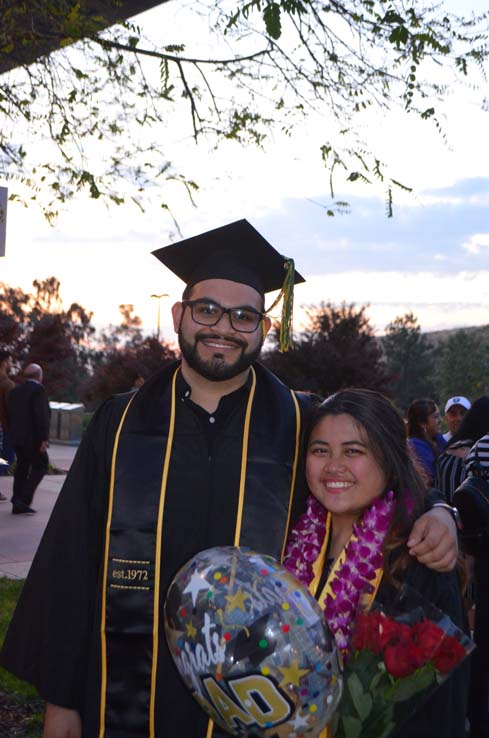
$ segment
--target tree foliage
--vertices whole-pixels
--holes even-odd
[[[389,392],[389,376],[385,369],[382,359],[382,351],[370,325],[366,312],[367,306],[357,307],[353,304],[343,303],[339,306],[324,302],[317,306],[312,306],[307,309],[308,323],[307,328],[296,337],[294,348],[284,355],[278,351],[277,329],[271,338],[275,345],[264,355],[264,363],[282,379],[286,384],[294,389],[307,391],[325,397],[344,387],[361,387]]]
[[[479,336],[466,330],[458,330],[447,338],[441,347],[437,364],[437,381],[440,397],[447,398],[456,395],[463,395],[474,399],[483,395],[489,394],[489,348],[485,341],[481,341]]]
[[[72,399],[79,389],[81,383],[88,370],[87,342],[95,330],[91,323],[92,313],[88,313],[80,304],[73,303],[65,311],[60,294],[60,281],[55,277],[50,277],[44,280],[33,280],[33,293],[25,293],[22,289],[0,284],[0,343],[11,351],[14,361],[19,368],[31,362],[40,364],[45,371],[45,384],[49,395],[55,400],[65,400]]]
[[[81,397],[89,409],[93,409],[102,401],[114,394],[131,390],[138,378],[145,380],[157,371],[177,358],[177,354],[168,343],[159,340],[154,336],[144,336],[142,329],[142,320],[133,313],[133,305],[124,304],[119,306],[122,320],[119,326],[110,326],[101,332],[97,348],[92,349],[92,371],[90,376],[81,388]]]
[[[89,409],[93,409],[102,401],[114,394],[129,391],[133,388],[138,378],[146,379],[152,374],[177,358],[177,354],[164,342],[159,341],[153,336],[146,336],[139,342],[131,344],[119,349],[115,348],[101,353],[100,358],[95,365],[93,373],[81,389],[81,397]]]
[[[28,363],[34,362],[40,364],[44,371],[44,383],[51,400],[72,402],[83,400],[91,410],[114,393],[129,391],[137,377],[147,378],[167,363],[176,359],[177,355],[169,345],[143,333],[141,319],[135,315],[133,305],[120,305],[121,324],[108,326],[97,335],[91,321],[93,315],[75,302],[64,310],[60,292],[60,282],[55,276],[42,280],[33,280],[33,293],[25,293],[22,289],[0,284],[0,344],[11,351],[14,365],[20,370]]]
[[[422,332],[416,316],[411,312],[395,318],[386,328],[386,333],[382,340],[382,345],[384,350],[387,370],[391,375],[393,397],[400,408],[406,411],[411,402],[417,397],[432,397],[436,396],[434,377],[435,367],[435,356],[433,347]]]
[[[0,55],[15,55],[22,45],[56,39],[60,50],[0,77],[0,112],[4,121],[0,133],[0,174],[28,185],[30,199],[39,200],[48,218],[54,218],[58,207],[83,189],[93,198],[119,204],[131,199],[142,205],[144,191],[160,184],[179,181],[192,197],[198,184],[173,168],[164,145],[167,121],[183,107],[188,111],[189,130],[195,139],[208,135],[216,144],[226,139],[262,145],[272,129],[287,131],[314,110],[329,120],[320,150],[334,199],[334,178],[339,175],[348,181],[384,182],[388,214],[392,206],[392,188],[401,184],[388,175],[379,155],[368,150],[358,131],[358,120],[365,110],[400,106],[439,126],[437,104],[450,87],[454,75],[474,81],[474,70],[481,70],[487,55],[487,15],[466,20],[444,11],[442,3],[427,7],[419,0],[341,0],[214,0],[190,6],[195,15],[200,12],[210,17],[208,47],[228,50],[200,53],[193,41],[164,41],[158,33],[149,37],[128,21],[104,29],[104,18],[83,15],[82,4],[69,0],[36,0],[30,3],[9,3],[2,15]],[[168,209],[167,188],[163,187],[160,205]],[[26,24],[29,14],[46,22]],[[23,190],[14,188],[11,197],[20,198]],[[333,202],[327,214],[342,208]]]

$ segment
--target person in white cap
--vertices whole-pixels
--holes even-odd
[[[465,461],[468,453],[474,443],[484,435],[489,427],[489,396],[483,396],[476,399],[462,421],[459,427],[435,462],[435,476],[434,486],[444,494],[450,505],[455,491],[463,482],[467,473]]]
[[[454,396],[447,400],[444,411],[444,416],[448,429],[448,430],[443,436],[446,441],[450,441],[452,437],[459,429],[463,419],[467,412],[471,407],[471,403],[468,398],[461,396]]]

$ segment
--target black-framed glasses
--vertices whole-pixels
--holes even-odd
[[[207,300],[184,300],[182,303],[183,307],[190,307],[192,318],[195,323],[210,327],[216,326],[225,313],[229,316],[231,327],[236,331],[246,333],[253,333],[258,327],[264,316],[264,314],[248,307],[238,307],[226,308],[215,302]]]

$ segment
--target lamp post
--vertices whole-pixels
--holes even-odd
[[[152,294],[151,297],[157,299],[158,303],[157,314],[157,339],[159,342],[160,334],[160,304],[161,298],[169,296],[166,292],[161,294]]]

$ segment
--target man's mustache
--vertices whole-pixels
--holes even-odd
[[[210,340],[221,341],[233,344],[239,348],[246,349],[247,345],[246,342],[234,337],[227,337],[220,334],[210,333],[202,333],[196,336],[196,342],[199,341]]]

